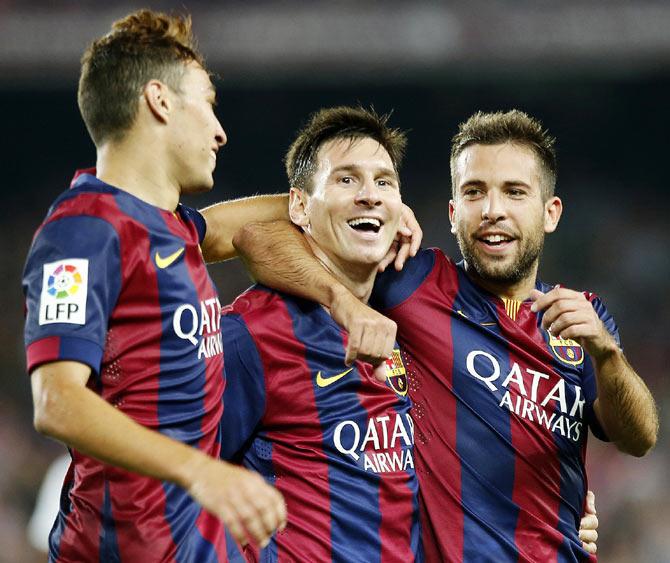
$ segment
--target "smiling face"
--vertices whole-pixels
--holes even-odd
[[[552,197],[544,201],[541,182],[542,177],[535,154],[529,148],[513,143],[494,145],[471,145],[466,147],[455,161],[454,180],[454,198],[450,203],[449,211],[451,224],[469,271],[481,279],[495,284],[512,285],[535,279],[545,234],[555,231],[562,209],[560,198]]]
[[[386,150],[376,141],[368,137],[352,139],[340,138],[325,142],[318,151],[316,170],[312,177],[310,194],[295,188],[291,190],[290,214],[294,223],[303,227],[313,242],[314,250],[330,269],[346,275],[355,271],[375,271],[377,265],[386,254],[397,232],[402,204],[399,188],[399,181],[392,162]]]
[[[187,66],[180,85],[180,91],[174,94],[175,106],[172,123],[173,139],[172,162],[182,193],[194,193],[210,190],[213,185],[213,172],[216,165],[217,152],[227,141],[226,135],[214,112],[216,94],[208,73],[197,63],[191,62]]]

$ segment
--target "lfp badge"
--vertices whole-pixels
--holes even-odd
[[[584,352],[581,346],[576,341],[569,339],[562,339],[554,337],[550,332],[549,335],[549,344],[555,356],[564,363],[571,365],[578,365],[582,363],[584,359]]]
[[[405,396],[408,389],[406,371],[399,349],[394,349],[390,358],[385,360],[386,377],[392,389],[400,396]]]
[[[39,325],[58,323],[85,324],[86,316],[87,287],[88,283],[88,259],[68,259],[43,265],[43,283],[40,302],[40,310]]]

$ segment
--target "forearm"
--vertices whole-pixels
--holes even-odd
[[[33,394],[35,406],[35,427],[42,433],[63,442],[81,452],[109,464],[161,480],[171,481],[187,489],[192,476],[207,458],[202,452],[140,425],[86,387],[62,379],[58,373],[49,373],[48,368],[32,375]]]
[[[275,195],[261,195],[218,203],[200,210],[205,218],[207,225],[207,231],[202,246],[203,257],[207,263],[225,260],[235,257],[237,253],[233,244],[233,237],[237,231],[249,223],[254,222],[268,222],[282,220],[288,220],[288,196],[283,194]]]
[[[636,456],[642,456],[655,446],[658,429],[658,416],[654,400],[648,388],[627,361],[623,353],[618,349],[595,361],[598,391],[598,397],[594,405],[595,410],[600,422],[608,436],[621,451]]]
[[[397,326],[394,322],[370,308],[356,297],[327,271],[315,257],[301,232],[290,223],[281,221],[272,223],[250,223],[235,235],[234,243],[254,279],[278,290],[320,303],[328,308],[334,320],[348,332],[344,363],[351,364],[356,358],[377,365],[391,355],[395,342]]]
[[[233,240],[234,245],[250,273],[255,280],[281,291],[320,303],[330,308],[340,299],[346,298],[347,294],[353,298],[351,293],[323,267],[313,254],[303,234],[288,221],[277,221],[270,223],[250,223],[237,232]]]

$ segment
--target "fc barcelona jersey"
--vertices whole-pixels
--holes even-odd
[[[287,503],[288,524],[261,553],[247,550],[249,560],[274,561],[408,562],[420,559],[420,544],[417,481],[413,459],[414,425],[411,416],[405,365],[399,348],[384,365],[386,384],[374,380],[371,365],[359,362],[349,367],[344,364],[346,336],[320,305],[284,295],[257,285],[239,297],[230,308],[225,308],[222,320],[227,385],[224,400],[222,455],[227,458],[238,455],[246,466],[257,471],[282,492]]]
[[[27,260],[23,281],[27,307],[25,342],[29,371],[46,362],[70,360],[87,364],[93,371],[88,386],[111,404],[142,425],[218,457],[224,383],[219,302],[198,248],[206,230],[204,220],[197,211],[180,205],[175,213],[160,209],[84,173],[56,200],[36,235]],[[56,561],[226,561],[226,534],[220,522],[197,505],[181,488],[102,463],[73,449],[72,462],[64,486],[59,514],[50,537],[50,559]]]
[[[424,548],[427,561],[577,561],[589,559],[577,535],[587,487],[584,459],[588,428],[605,440],[592,410],[596,393],[594,369],[588,356],[574,340],[562,340],[541,328],[541,315],[530,311],[531,302],[504,301],[479,287],[468,278],[462,265],[453,264],[440,250],[423,250],[399,273],[391,271],[380,276],[373,292],[373,304],[398,322],[399,340],[407,354],[409,382],[416,428],[416,458],[419,477]],[[618,343],[617,327],[598,298],[586,295]],[[545,292],[552,288],[538,281],[536,287]]]

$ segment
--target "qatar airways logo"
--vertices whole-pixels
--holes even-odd
[[[362,465],[365,470],[377,473],[386,473],[406,470],[415,468],[412,454],[414,442],[414,425],[410,415],[394,413],[392,416],[386,415],[369,418],[366,427],[362,428],[355,420],[345,420],[339,423],[335,429],[334,436],[334,445],[339,452],[352,458],[358,465]]]
[[[515,362],[508,373],[503,376],[500,364],[496,357],[484,351],[474,350],[469,353],[466,360],[466,367],[469,374],[484,383],[492,393],[504,392],[499,404],[522,418],[544,427],[551,431],[576,442],[581,438],[583,425],[582,421],[585,402],[580,386],[570,384],[560,377],[548,392],[540,392],[541,381],[550,379],[550,375],[527,368],[523,368]],[[509,389],[512,384],[518,392],[514,397]]]
[[[223,353],[222,339],[220,331],[221,305],[218,298],[214,297],[200,302],[199,310],[193,304],[183,304],[176,309],[173,318],[173,328],[176,335],[181,339],[189,341],[193,346],[198,348],[198,359],[209,358]]]

